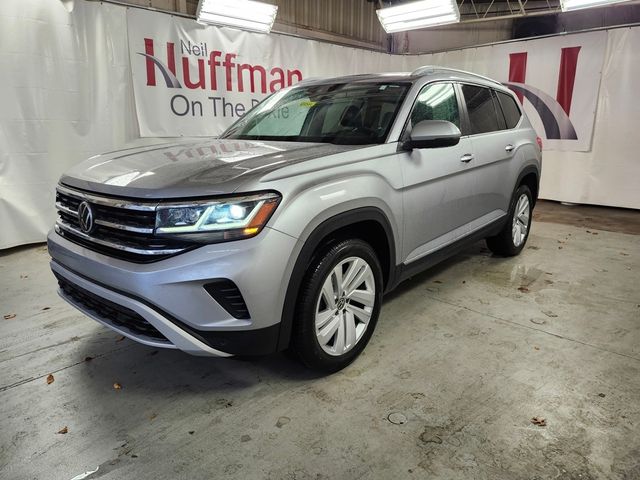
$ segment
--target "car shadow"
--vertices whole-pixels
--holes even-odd
[[[282,353],[256,357],[235,357],[225,358],[193,356],[177,350],[155,348],[139,344],[127,338],[122,339],[116,334],[107,336],[108,341],[113,341],[114,348],[95,356],[95,346],[97,342],[103,342],[104,335],[100,334],[101,338],[88,341],[82,349],[81,354],[85,359],[84,363],[85,373],[82,377],[85,389],[102,391],[105,385],[119,384],[126,391],[155,392],[196,391],[205,392],[230,392],[252,388],[266,380],[277,380],[283,383],[294,384],[300,382],[305,382],[325,376],[309,370],[300,363]]]
[[[90,359],[84,362],[85,373],[81,378],[87,391],[103,392],[105,387],[117,384],[127,391],[146,395],[156,392],[175,395],[185,392],[208,392],[228,395],[254,388],[265,382],[279,385],[285,388],[324,378],[327,374],[311,371],[290,355],[282,353],[256,357],[236,357],[224,358],[192,356],[181,351],[149,347],[121,337],[116,333],[105,335],[101,333],[86,343],[81,354]],[[384,302],[389,302],[423,283],[429,282],[447,270],[477,255],[493,257],[481,242],[470,248],[407,280],[384,297]],[[113,348],[104,351],[104,341],[113,341]],[[95,344],[101,344],[102,354],[95,355]],[[499,262],[504,259],[495,257]]]

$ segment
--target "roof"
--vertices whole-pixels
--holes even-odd
[[[432,65],[420,67],[412,72],[378,73],[362,74],[334,77],[306,79],[296,85],[318,85],[330,83],[358,83],[386,81],[389,82],[400,82],[407,81],[412,82],[420,78],[428,76],[432,76],[436,79],[467,81],[472,81],[477,83],[488,84],[493,87],[498,86],[503,86],[500,82],[485,76],[462,70]]]

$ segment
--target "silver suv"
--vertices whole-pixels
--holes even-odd
[[[62,176],[55,197],[59,217],[47,240],[61,297],[105,326],[148,346],[178,349],[200,356],[261,355],[290,348],[309,367],[332,372],[349,364],[362,352],[374,331],[384,295],[404,280],[484,237],[493,253],[507,256],[519,254],[527,240],[541,172],[541,144],[513,93],[496,81],[470,73],[436,67],[423,67],[410,74],[379,74],[306,81],[273,94],[240,119],[218,139],[172,142],[118,151],[91,158]]]

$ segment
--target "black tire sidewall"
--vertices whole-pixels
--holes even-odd
[[[312,262],[303,281],[300,298],[296,310],[296,321],[293,334],[293,348],[304,363],[311,368],[328,372],[337,371],[347,366],[362,352],[368,343],[374,331],[380,311],[382,300],[383,283],[382,270],[375,252],[370,245],[360,239],[350,239],[337,242],[321,251]],[[371,317],[365,332],[353,349],[341,356],[333,356],[326,353],[321,347],[317,339],[315,328],[315,315],[316,303],[323,284],[326,278],[340,261],[352,256],[359,257],[368,263],[373,273],[376,289],[375,300]]]

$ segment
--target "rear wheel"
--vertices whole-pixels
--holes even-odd
[[[314,259],[303,282],[297,312],[292,341],[292,347],[302,361],[310,368],[330,372],[340,370],[349,364],[362,352],[374,331],[381,305],[383,284],[381,267],[374,251],[371,246],[359,239],[348,239],[340,242],[328,248]]]
[[[495,254],[505,256],[513,256],[519,254],[524,247],[528,238],[532,217],[532,195],[529,187],[521,184],[515,192],[511,202],[508,220],[503,229],[497,236],[487,238],[486,242],[489,249]]]

